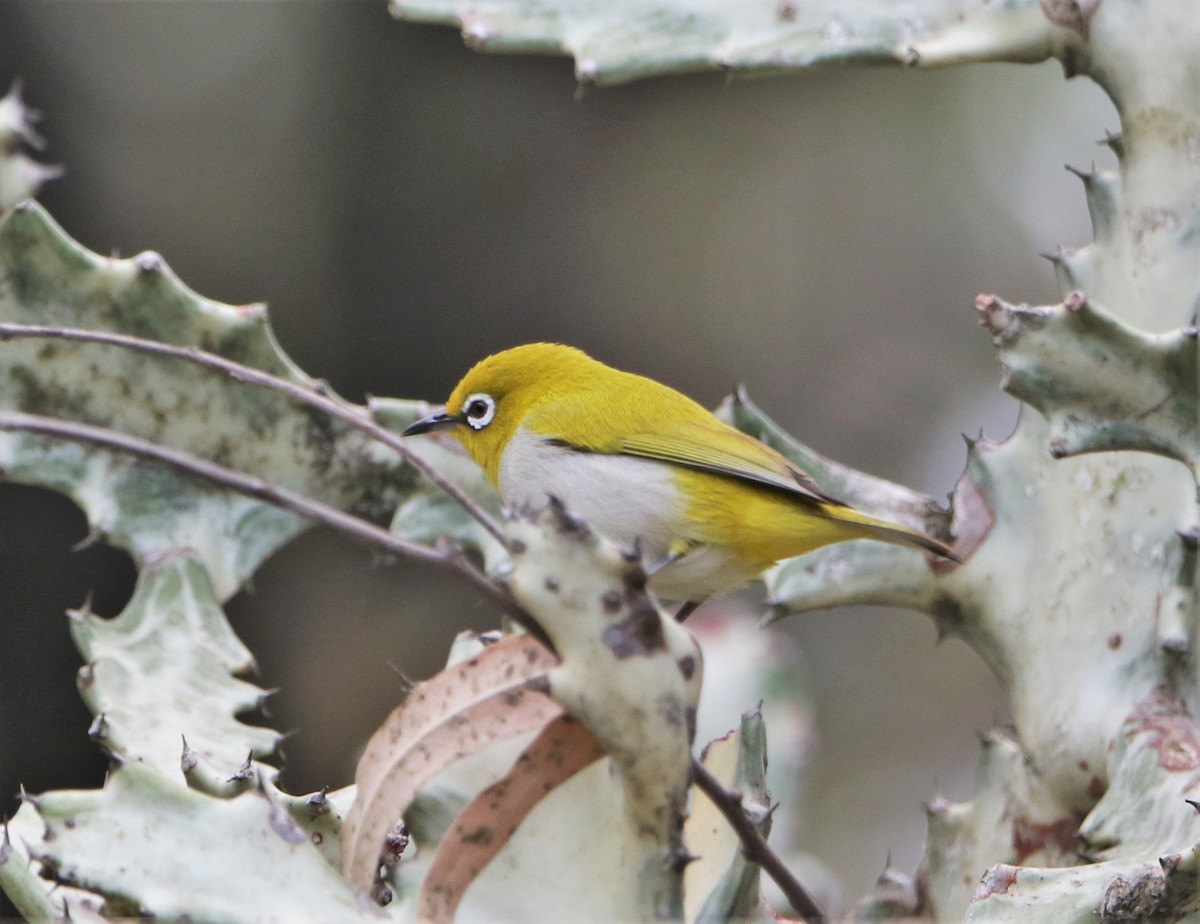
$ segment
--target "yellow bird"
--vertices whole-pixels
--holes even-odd
[[[921,533],[863,514],[819,489],[810,477],[770,447],[722,422],[700,404],[656,380],[611,368],[572,346],[536,342],[497,353],[479,362],[461,379],[442,411],[411,424],[404,436],[449,429],[484,470],[510,507],[543,506],[551,495],[607,537],[625,543],[640,542],[651,572],[649,587],[665,599],[696,602],[746,584],[775,562],[839,541],[865,538],[914,547],[956,560],[949,547]]]

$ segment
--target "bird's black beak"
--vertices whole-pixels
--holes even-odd
[[[450,429],[458,426],[461,422],[459,418],[451,416],[442,411],[433,414],[414,422],[403,431],[401,436],[405,437],[440,430]]]

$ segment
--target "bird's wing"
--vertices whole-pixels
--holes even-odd
[[[638,456],[767,485],[823,506],[847,507],[845,503],[823,492],[810,477],[773,449],[721,421],[693,400],[651,379],[623,374],[623,378],[636,379],[636,387],[623,389],[617,394],[606,397],[612,425],[599,434],[593,429],[585,433],[562,434],[561,421],[586,420],[595,413],[596,391],[572,392],[540,406],[529,414],[525,422],[531,429],[577,451]]]
[[[622,439],[617,449],[620,453],[668,462],[691,468],[756,482],[786,491],[822,505],[846,506],[843,502],[823,492],[811,478],[769,447],[749,436],[723,424],[718,426],[707,423],[702,426],[686,423],[669,425],[653,432],[635,433]]]

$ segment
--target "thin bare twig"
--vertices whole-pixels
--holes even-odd
[[[786,866],[747,816],[739,795],[726,789],[697,759],[692,758],[691,775],[694,784],[709,798],[730,824],[741,841],[745,857],[760,867],[780,888],[795,911],[811,924],[826,924],[828,918],[818,903]]]
[[[138,337],[108,332],[44,325],[0,323],[0,342],[15,339],[55,339],[113,346],[186,361],[227,375],[239,382],[271,389],[297,402],[309,405],[344,421],[369,437],[391,449],[416,468],[440,489],[451,497],[506,548],[507,539],[502,529],[486,510],[457,486],[446,479],[402,441],[401,437],[376,423],[366,411],[340,399],[320,392],[310,386],[298,384],[260,370],[193,347],[184,347]]]
[[[76,422],[14,412],[0,412],[0,431],[35,433],[89,444],[167,465],[190,476],[272,505],[334,528],[376,548],[412,560],[426,562],[462,575],[534,637],[554,652],[554,647],[539,624],[502,588],[473,566],[455,546],[437,549],[400,539],[384,529],[332,506],[315,501],[301,494],[177,450],[161,446],[114,430]]]

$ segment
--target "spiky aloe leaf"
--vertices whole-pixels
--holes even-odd
[[[227,377],[180,360],[105,345],[40,341],[13,341],[0,346],[0,407],[102,425],[262,477],[336,506],[380,517],[415,485],[415,477],[395,457],[346,424],[270,391],[238,384]],[[100,257],[75,243],[35,204],[14,210],[0,226],[0,320],[111,331],[205,350],[306,386],[315,385],[281,352],[270,330],[263,305],[233,307],[205,299],[186,288],[154,253],[123,260]],[[0,435],[0,468],[10,480],[46,486],[66,493],[84,509],[94,530],[132,553],[139,563],[186,548],[205,564],[219,599],[226,599],[268,555],[307,526],[299,517],[156,466],[81,445],[22,435]]]
[[[230,796],[257,786],[300,819],[297,823],[314,844],[329,839],[336,851],[336,819],[327,821],[304,800],[279,794],[270,783],[274,769],[250,760],[273,752],[279,736],[272,730],[242,723],[236,715],[255,707],[265,694],[258,686],[232,676],[252,668],[252,658],[227,623],[206,572],[198,560],[177,554],[145,565],[133,598],[120,616],[103,620],[84,610],[72,613],[71,631],[86,660],[78,675],[79,690],[96,717],[88,734],[121,764],[153,769],[161,785],[186,790],[180,764],[181,744],[186,740],[184,767],[201,760]],[[23,806],[18,816],[31,816],[17,828],[22,843],[11,863],[0,863],[0,885],[17,902],[27,902],[41,890],[41,901],[62,910],[64,900],[76,918],[82,913],[81,897],[62,893],[63,880],[55,878],[64,866],[94,862],[86,853],[95,844],[70,841],[58,844],[48,879],[39,877],[28,864],[25,850],[37,854],[42,829],[52,821],[38,815],[48,803],[40,798]],[[142,849],[153,850],[153,831],[145,831]],[[106,884],[98,879],[94,888],[111,896]],[[156,849],[169,853],[161,840]]]
[[[1151,452],[1180,460],[1200,480],[1200,352],[1195,324],[1163,334],[1150,334],[1126,324],[1076,290],[1059,305],[1039,307],[1010,305],[993,296],[981,296],[976,303],[983,324],[990,332],[1004,364],[1004,389],[1038,409],[1049,422],[1049,449],[1056,457],[1119,449]]]
[[[36,113],[32,113],[21,101],[19,86],[14,85],[6,95],[0,99],[0,214],[23,200],[35,195],[43,182],[58,176],[61,172],[58,168],[45,166],[33,160],[22,151],[23,146],[40,148],[42,143],[31,123],[36,120]]]
[[[1011,864],[1070,865],[1079,846],[1077,833],[1081,817],[1077,812],[1064,811],[1031,771],[1018,744],[1008,735],[995,730],[982,737],[982,759],[976,775],[976,792],[969,802],[957,803],[938,797],[927,808],[928,835],[926,852],[920,877],[923,883],[921,900],[929,906],[910,909],[912,914],[927,913],[938,919],[953,917],[969,904],[979,885],[979,877],[963,875],[963,870],[984,870],[1002,860]],[[880,897],[863,911],[878,907]]]
[[[459,25],[470,48],[491,52],[564,54],[574,57],[579,80],[615,83],[649,75],[718,69],[746,73],[779,72],[813,66],[876,63],[935,65],[980,60],[1041,61],[1076,39],[1087,23],[1049,14],[1056,5],[1027,0],[989,3],[984,0],[855,0],[834,4],[817,0],[778,0],[753,6],[721,0],[623,0],[602,4],[570,0],[488,0],[468,3],[463,0],[391,0],[393,15],[417,21]]]
[[[265,695],[262,688],[231,676],[252,669],[253,657],[232,631],[216,599],[209,577],[197,559],[176,557],[144,566],[131,602],[116,619],[102,619],[84,611],[72,613],[71,632],[86,662],[77,680],[83,698],[96,717],[92,737],[123,760],[137,760],[152,765],[162,773],[179,778],[181,737],[189,747],[228,776],[250,755],[261,758],[274,750],[278,735],[270,729],[253,727],[235,719],[238,714],[254,709]]]
[[[1048,859],[1061,861],[1076,851],[1092,861],[1078,865],[1033,865],[1027,856],[993,866],[984,877],[971,902],[966,920],[975,921],[1191,920],[1200,910],[1200,816],[1190,799],[1200,767],[1200,745],[1188,707],[1164,684],[1150,693],[1126,716],[1109,762],[1110,782],[1103,796],[1081,824],[1050,828],[1050,836],[1059,839],[1059,851]]]
[[[102,791],[61,791],[37,797],[38,810],[47,828],[43,841],[30,845],[31,853],[54,870],[58,880],[107,895],[109,911],[131,916],[230,922],[379,921],[387,915],[354,890],[331,867],[314,844],[267,788],[255,788],[233,799],[222,799],[188,790],[146,764],[131,763],[114,770]]]
[[[40,844],[45,834],[45,825],[30,801],[24,801],[14,816],[0,824],[0,887],[19,913],[28,921],[65,919],[69,913],[70,919],[90,924],[102,924],[106,919],[101,915],[105,901],[97,894],[63,886],[50,889],[48,882],[39,875],[41,864],[30,857],[29,846]]]

